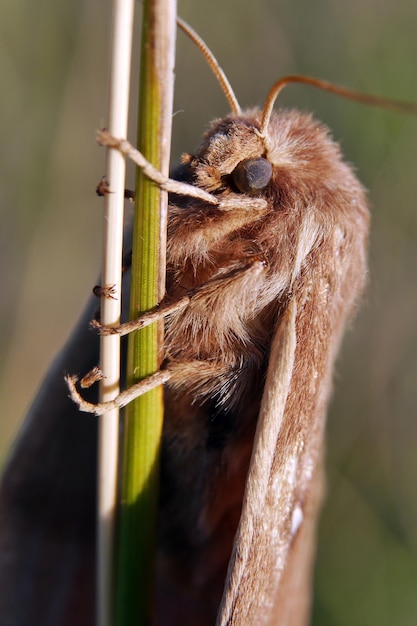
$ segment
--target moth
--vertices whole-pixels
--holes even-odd
[[[304,597],[310,567],[303,543],[316,513],[325,410],[331,386],[331,371],[341,336],[365,281],[369,217],[364,190],[342,158],[328,131],[309,116],[293,111],[271,112],[276,97],[285,82],[318,82],[291,76],[273,86],[263,109],[241,112],[233,95],[226,91],[233,114],[212,123],[197,153],[184,155],[178,181],[165,180],[128,144],[102,132],[98,140],[135,158],[146,174],[171,192],[168,213],[167,275],[166,299],[155,313],[138,321],[140,326],[156,316],[165,318],[164,361],[156,382],[165,381],[165,421],[162,456],[159,542],[156,587],[157,624],[214,624],[224,590],[218,624],[239,624],[304,623],[308,607],[290,609],[278,596],[295,583],[290,570],[299,550],[298,590],[292,590],[288,597]],[[85,410],[102,413],[110,406],[84,403],[76,388],[76,379],[67,377],[73,399]],[[146,380],[120,395],[116,404],[124,404],[150,382]],[[139,326],[132,321],[119,328],[100,328],[101,332],[124,333]]]
[[[307,624],[315,530],[322,494],[321,472],[326,410],[332,387],[332,369],[346,325],[352,317],[366,280],[369,215],[365,191],[325,127],[311,116],[294,110],[272,112],[275,99],[285,81],[275,84],[263,108],[241,112],[230,88],[225,89],[233,114],[212,122],[197,151],[184,157],[176,181],[160,177],[126,142],[101,134],[101,140],[138,159],[146,174],[171,191],[168,224],[167,299],[158,312],[165,320],[164,364],[165,406],[155,599],[157,624],[182,625]],[[80,412],[68,396],[62,380],[62,371],[86,373],[98,363],[97,337],[87,329],[97,304],[90,302],[73,336],[47,375],[4,473],[1,489],[0,548],[0,612],[14,624],[93,624],[96,422]],[[66,378],[73,397],[85,409],[100,412],[93,386],[80,397],[73,377]],[[326,87],[352,97],[352,93],[312,79],[291,77],[286,82],[299,81]],[[132,395],[124,395],[119,404],[124,404]]]

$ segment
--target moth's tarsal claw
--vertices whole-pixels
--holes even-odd
[[[114,284],[110,286],[106,286],[96,285],[92,290],[95,296],[100,297],[104,296],[106,298],[114,300],[117,300],[117,297],[115,296],[116,292],[116,285]]]
[[[84,389],[89,388],[95,383],[105,378],[105,377],[101,369],[97,366],[96,366],[91,370],[82,378],[80,382],[80,386]]]
[[[99,332],[97,333],[102,336],[106,336],[116,334],[118,334],[118,330],[117,327],[113,327],[102,325],[98,320],[94,319],[93,318],[90,322],[90,328],[95,330]]]
[[[119,148],[120,144],[120,140],[115,137],[105,128],[104,128],[97,131],[96,136],[97,141],[101,146],[105,146],[110,147]]]
[[[96,188],[96,195],[100,197],[103,197],[111,192],[110,188],[110,184],[106,176],[104,174],[100,180]]]
[[[110,188],[110,183],[105,175],[100,179],[100,180],[96,188],[96,193],[98,197],[103,197],[111,193],[113,193]],[[130,202],[134,202],[135,198],[135,191],[128,189],[124,189],[124,198],[130,201]]]

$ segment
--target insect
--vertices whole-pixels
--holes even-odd
[[[292,601],[311,581],[312,543],[321,495],[320,477],[326,408],[331,389],[332,368],[342,336],[365,282],[369,216],[365,192],[326,128],[310,116],[294,111],[271,112],[282,82],[273,87],[263,109],[242,112],[228,89],[232,115],[213,122],[197,152],[184,158],[180,171],[181,183],[162,178],[141,160],[143,170],[171,192],[168,225],[167,291],[171,304],[160,308],[166,322],[164,375],[166,420],[163,442],[158,561],[156,591],[159,624],[214,624],[239,624],[305,623],[309,607]],[[25,596],[35,611],[48,613],[51,624],[68,624],[83,604],[81,623],[92,624],[92,570],[94,559],[94,423],[78,413],[62,389],[61,371],[90,371],[98,359],[95,337],[86,331],[86,320],[94,317],[91,304],[73,337],[48,376],[28,419],[42,428],[43,440],[24,433],[3,479],[3,495],[19,524],[29,527],[46,546],[38,574],[56,590],[57,602],[46,609],[30,582],[30,566],[25,567]],[[47,451],[51,440],[63,450],[62,464],[83,466],[51,489],[48,485]],[[69,547],[72,565],[58,576],[49,568],[56,544]],[[9,596],[24,566],[15,558],[2,588]],[[102,134],[103,141],[139,158],[128,144]],[[80,405],[100,413],[94,395]],[[75,401],[82,403],[72,377],[66,378]],[[68,437],[79,439],[76,451],[64,448]],[[291,77],[286,82],[295,80],[325,86],[321,81]],[[27,458],[25,467],[14,465],[16,458]],[[18,542],[17,535],[12,533],[13,550]],[[121,398],[122,406],[132,396]]]
[[[241,112],[233,96],[228,96],[233,114],[212,124],[196,154],[183,156],[181,179],[186,185],[163,179],[142,161],[143,171],[174,194],[168,211],[167,298],[171,305],[156,314],[165,316],[165,362],[161,371],[166,380],[164,449],[162,454],[160,548],[159,559],[165,566],[157,575],[158,607],[165,607],[164,593],[177,599],[167,610],[171,624],[190,623],[190,605],[205,607],[194,623],[213,624],[220,603],[229,560],[232,555],[219,623],[269,623],[264,597],[275,598],[283,584],[290,562],[311,523],[312,495],[321,456],[325,409],[331,386],[331,369],[343,331],[364,284],[369,217],[363,188],[342,158],[327,129],[307,115],[293,111],[272,113],[273,102],[285,81],[318,82],[292,77],[274,85],[262,111]],[[99,140],[133,155],[131,147],[102,132]],[[76,394],[74,378],[67,378],[73,396],[84,410],[103,411],[108,407],[89,407]],[[233,541],[245,501],[233,554]],[[118,331],[134,328],[130,323]],[[120,397],[122,405],[131,396]]]

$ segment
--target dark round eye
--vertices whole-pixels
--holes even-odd
[[[272,167],[269,161],[264,158],[249,158],[239,163],[239,164],[232,173],[232,177],[235,184],[241,193],[247,193],[254,194],[264,189],[268,184],[272,175]]]

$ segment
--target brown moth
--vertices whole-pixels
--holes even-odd
[[[125,333],[160,317],[165,317],[164,363],[160,374],[118,397],[120,407],[155,383],[165,382],[165,419],[161,468],[161,488],[155,592],[155,623],[163,625],[261,624],[307,624],[309,612],[309,593],[316,521],[321,498],[321,468],[326,408],[331,391],[332,368],[346,326],[365,283],[369,214],[364,190],[325,127],[308,115],[293,111],[271,111],[282,82],[273,87],[263,110],[241,111],[229,86],[225,89],[233,114],[212,123],[196,153],[184,156],[177,181],[164,178],[129,144],[101,132],[100,139],[134,158],[147,175],[170,192],[168,227],[167,299],[137,324],[123,325],[118,332]],[[90,305],[69,343],[47,377],[3,477],[0,496],[4,513],[0,520],[0,611],[14,624],[92,624],[93,612],[95,422],[82,415],[66,396],[60,372],[88,372],[98,361],[96,337],[86,330],[86,320],[92,318],[95,304]],[[84,409],[100,414],[108,408],[78,396],[75,377],[66,377],[73,398]],[[51,444],[60,462],[55,476],[48,462]],[[291,76],[286,82],[299,81],[329,88],[326,83]],[[353,93],[330,87],[351,97]],[[47,591],[54,588],[53,603]]]
[[[167,303],[138,323],[142,326],[156,317],[165,317],[164,363],[161,373],[123,393],[115,403],[122,405],[155,383],[165,382],[165,421],[162,458],[158,561],[156,585],[157,624],[214,624],[218,612],[217,624],[304,624],[308,618],[308,603],[315,520],[320,499],[320,472],[326,407],[330,393],[332,368],[343,333],[365,281],[369,215],[364,191],[326,128],[309,116],[295,111],[272,112],[273,103],[284,83],[295,81],[323,85],[313,79],[290,77],[274,85],[263,109],[241,112],[233,97],[228,97],[234,114],[213,122],[196,154],[183,156],[180,183],[162,177],[128,143],[101,132],[99,140],[133,157],[147,175],[173,194],[168,209]],[[67,377],[73,399],[84,409],[101,414],[109,405],[89,405],[77,393],[74,378]],[[130,322],[118,330],[123,333],[139,326]]]

